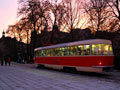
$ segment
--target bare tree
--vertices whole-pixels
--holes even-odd
[[[49,1],[45,0],[30,0],[24,1],[20,0],[20,4],[22,4],[19,10],[18,14],[24,18],[25,22],[30,24],[27,24],[31,26],[29,29],[30,31],[31,29],[31,45],[32,55],[34,55],[33,51],[36,46],[36,36],[38,32],[39,34],[39,31],[43,29],[46,30],[47,30],[48,25],[48,21],[47,18],[49,18]],[[27,27],[26,31],[28,31],[28,29]],[[28,36],[28,33],[27,34]]]
[[[111,10],[108,5],[106,1],[107,0],[91,0],[88,2],[86,2],[85,6],[85,10],[86,12],[89,16],[89,24],[92,29],[92,30],[96,31],[103,30],[107,30],[108,28],[106,27],[110,27],[108,25],[108,23],[112,16],[110,15],[112,14]]]
[[[115,30],[115,31],[120,29],[120,0],[106,0],[108,4],[111,9],[113,14],[112,15],[113,21],[111,22],[112,24],[111,25],[111,29]]]
[[[65,16],[67,11],[66,8],[66,7],[63,2],[59,2],[59,0],[52,0],[52,2],[50,2],[50,11],[51,17],[47,20],[51,21],[50,24],[52,27],[52,28],[56,25],[58,28],[59,26],[59,30],[60,29],[64,22],[64,16]]]
[[[63,2],[66,6],[66,11],[67,9],[66,14],[66,16],[64,18],[66,22],[65,21],[65,26],[67,26],[69,30],[73,29],[78,27],[79,22],[80,23],[82,12],[83,14],[82,9],[82,0],[63,0]]]
[[[9,35],[8,36],[15,38],[17,37],[15,33],[17,31],[15,31],[16,29],[15,25],[9,25],[7,31],[5,32]]]
[[[20,42],[22,41],[22,30],[21,26],[17,23],[14,25],[12,25],[8,27],[7,33],[11,35],[15,38]]]
[[[107,2],[111,8],[113,12],[115,17],[117,17],[120,21],[120,1],[118,0],[107,0]]]

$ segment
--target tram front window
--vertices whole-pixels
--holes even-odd
[[[110,45],[109,48],[109,54],[112,55],[113,55],[112,45]]]
[[[103,49],[103,54],[106,55],[113,55],[112,46],[110,45],[105,44],[104,43],[103,47],[102,51]]]
[[[107,44],[93,44],[92,47],[92,54],[95,55],[112,55],[113,53],[112,54],[112,49],[111,45]]]

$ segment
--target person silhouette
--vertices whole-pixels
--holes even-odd
[[[2,57],[1,62],[1,66],[5,65],[4,64],[4,61]]]
[[[10,67],[11,62],[11,58],[9,56],[8,59],[8,63]]]
[[[7,58],[8,57],[4,57],[5,62],[5,66],[7,66],[8,61]]]

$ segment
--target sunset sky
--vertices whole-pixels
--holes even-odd
[[[8,27],[8,25],[12,25],[16,23],[17,21],[17,14],[18,4],[18,0],[0,0],[0,38],[2,36],[3,28],[5,32],[6,31]],[[84,22],[86,22],[86,18],[81,17],[83,18],[82,19],[79,24],[81,24],[78,26],[82,27],[80,26],[83,25]],[[62,0],[58,0],[60,1]]]
[[[15,23],[17,18],[17,14],[18,2],[17,1],[19,0],[0,0],[0,37],[1,37],[3,29],[6,31],[6,30],[8,26],[9,25],[10,25]]]

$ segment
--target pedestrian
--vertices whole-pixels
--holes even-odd
[[[27,63],[31,62],[30,61],[30,57],[29,56],[25,57],[27,58]]]
[[[12,58],[8,57],[8,61],[9,67],[11,64],[11,59]]]
[[[5,61],[5,65],[6,67],[8,62],[7,57],[4,58]]]
[[[1,66],[3,66],[4,62],[3,57],[1,60]]]

